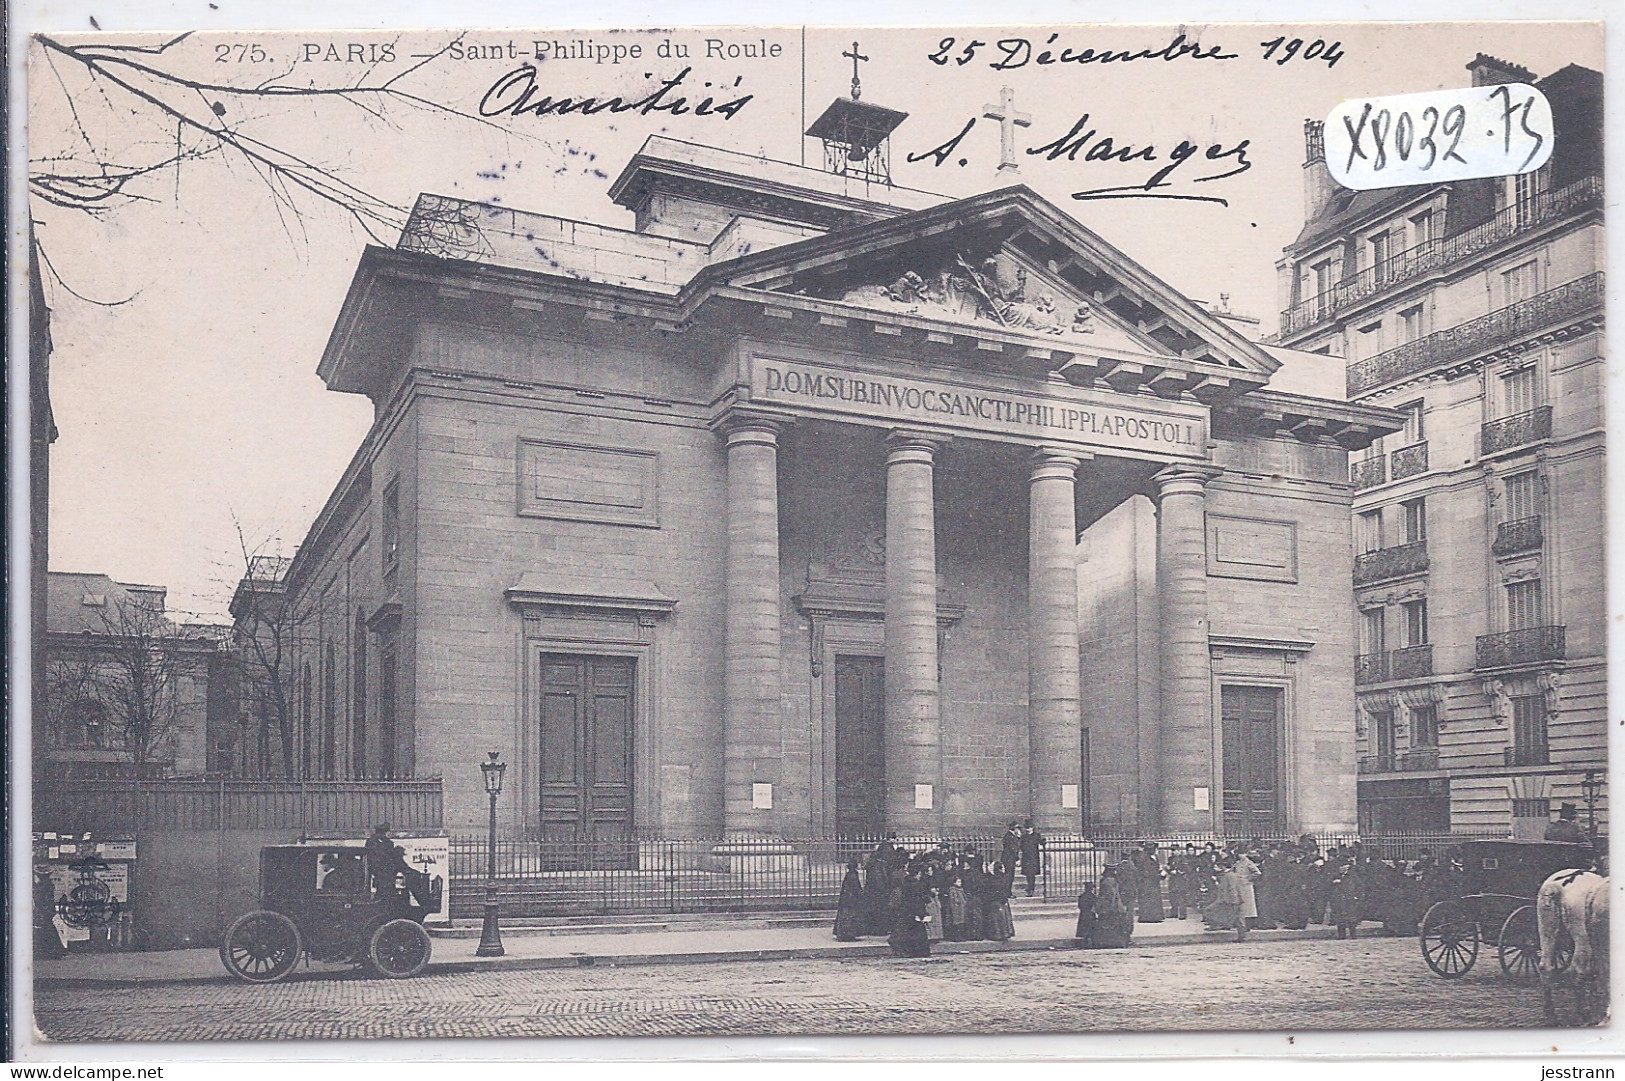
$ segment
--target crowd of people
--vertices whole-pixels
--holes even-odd
[[[1206,930],[1231,933],[1239,941],[1254,929],[1303,929],[1312,924],[1336,926],[1338,938],[1357,938],[1362,923],[1376,922],[1384,934],[1413,936],[1428,905],[1460,893],[1461,863],[1450,856],[1437,861],[1429,856],[1402,866],[1357,843],[1322,849],[1312,836],[1294,841],[1166,845],[1146,841],[1117,854],[1079,894],[1076,939],[1084,948],[1121,948],[1130,944],[1135,924],[1200,919]],[[1007,940],[1015,934],[1009,903],[1020,874],[1030,897],[1043,870],[1044,836],[1028,822],[1011,824],[1000,842],[999,858],[987,858],[974,847],[945,843],[910,852],[890,837],[847,865],[834,931],[842,942],[884,934],[900,956],[926,956],[935,941]]]
[[[848,864],[837,907],[834,937],[845,942],[868,936],[886,935],[895,954],[912,957],[927,956],[934,941],[1006,941],[1016,934],[1009,903],[1018,871],[1025,877],[1029,897],[1041,872],[1042,835],[1029,823],[1013,823],[1001,843],[1001,858],[989,860],[973,847],[943,843],[915,852],[898,844],[895,835],[883,840],[862,860],[855,857]]]
[[[1078,899],[1077,939],[1085,946],[1119,947],[1126,944],[1134,922],[1152,923],[1201,917],[1206,930],[1232,932],[1239,941],[1254,929],[1303,929],[1312,924],[1335,925],[1339,938],[1357,938],[1361,922],[1379,922],[1384,934],[1413,935],[1428,905],[1459,893],[1460,861],[1424,858],[1402,867],[1357,843],[1321,850],[1313,837],[1305,837],[1296,842],[1206,843],[1161,848],[1154,842],[1144,842],[1101,872],[1099,889],[1087,885]]]

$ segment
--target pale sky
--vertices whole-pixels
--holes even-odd
[[[816,165],[822,150],[798,134],[835,96],[849,93],[852,39],[861,41],[863,99],[910,113],[892,140],[896,182],[959,197],[1002,185],[997,124],[981,118],[941,167],[905,158],[942,144],[1009,88],[1033,125],[1016,133],[1022,150],[1063,136],[1080,116],[1117,146],[1155,147],[1157,164],[1048,160],[1023,154],[1020,179],[1191,297],[1230,304],[1273,330],[1278,306],[1275,261],[1302,224],[1302,125],[1347,98],[1467,85],[1466,63],[1481,50],[1546,75],[1570,62],[1602,68],[1602,33],[1592,24],[1301,25],[1287,35],[1340,41],[1341,60],[1263,61],[1261,45],[1285,29],[1242,25],[899,30],[812,28],[771,30],[469,32],[477,56],[441,56],[397,84],[427,100],[467,111],[540,40],[643,46],[641,61],[543,60],[539,80],[545,94],[638,97],[688,64],[688,90],[754,96],[735,118],[623,114],[500,118],[487,125],[396,102],[381,117],[342,99],[229,100],[228,117],[256,137],[319,164],[383,201],[405,208],[422,190],[629,228],[632,216],[608,201],[608,184],[647,135],[660,134]],[[368,429],[372,410],[365,398],[328,392],[314,370],[367,237],[331,205],[296,196],[297,216],[279,208],[246,162],[226,154],[152,174],[133,189],[145,199],[96,219],[34,200],[37,236],[62,279],[84,298],[131,301],[110,309],[82,302],[46,274],[53,319],[52,397],[60,436],[52,451],[51,567],[169,586],[171,607],[221,618],[240,565],[231,515],[236,512],[256,540],[275,535],[291,554]],[[376,84],[447,44],[458,32],[326,32],[198,35],[157,60],[195,79],[246,85],[280,75],[288,85]],[[175,132],[113,85],[92,85],[70,60],[44,66],[37,46],[30,59],[30,159],[86,152],[66,104],[70,96],[90,141],[125,164],[162,157]],[[1005,53],[990,43],[965,65],[932,63],[941,42],[1022,38],[1049,49],[1161,49],[1181,30],[1206,50],[1216,46],[1236,59],[990,68]],[[1170,175],[1177,191],[1224,196],[1230,203],[1071,200],[1072,191],[1144,182],[1182,139],[1227,150],[1247,139],[1248,172],[1207,185],[1190,182],[1216,166],[1195,156]],[[777,57],[707,56],[707,38],[755,52],[780,46]],[[664,39],[690,47],[688,60],[653,56]]]

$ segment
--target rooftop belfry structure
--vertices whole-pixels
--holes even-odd
[[[854,41],[850,52],[842,52],[854,62],[850,98],[836,98],[805,132],[807,136],[821,139],[825,152],[825,168],[832,173],[887,185],[891,184],[889,135],[907,117],[907,113],[862,101],[858,63],[869,59],[859,51],[859,42]]]

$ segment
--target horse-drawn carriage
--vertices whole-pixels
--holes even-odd
[[[267,846],[261,850],[260,884],[261,908],[243,915],[231,924],[218,951],[222,962],[231,973],[248,982],[269,983],[289,976],[303,954],[320,961],[359,963],[379,975],[398,979],[417,974],[428,962],[432,944],[422,924],[425,917],[440,910],[444,884],[407,866],[399,857],[354,845],[315,844]]]
[[[1513,982],[1532,983],[1539,979],[1540,938],[1534,901],[1543,881],[1560,870],[1589,867],[1594,859],[1591,845],[1575,843],[1495,840],[1464,842],[1460,848],[1461,867],[1455,896],[1437,901],[1427,910],[1419,930],[1423,958],[1436,975],[1449,979],[1462,977],[1475,965],[1481,945],[1494,946],[1502,973]],[[1564,940],[1554,961],[1557,970],[1567,967],[1573,951],[1572,943]]]

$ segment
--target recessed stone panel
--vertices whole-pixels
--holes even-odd
[[[618,524],[655,528],[659,527],[658,456],[653,452],[551,440],[521,439],[519,445],[518,514],[522,516]]]
[[[1207,517],[1208,541],[1208,575],[1220,577],[1282,582],[1297,582],[1297,545],[1296,526],[1293,522],[1223,516],[1211,514]]]

